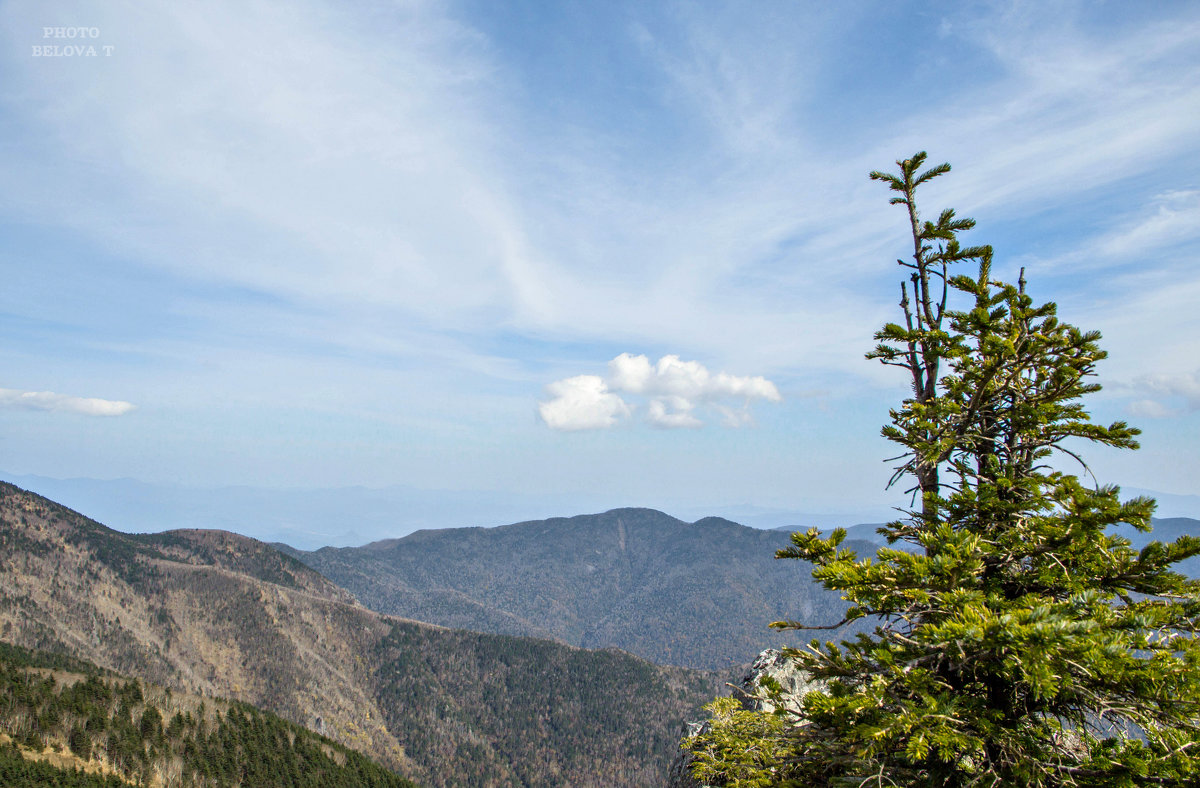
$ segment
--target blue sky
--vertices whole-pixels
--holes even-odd
[[[1145,429],[1141,452],[1088,452],[1098,479],[1183,495],[1200,494],[1200,317],[1200,5],[1181,2],[876,3],[412,2],[9,2],[0,6],[0,471],[12,475],[135,479],[154,484],[296,488],[359,486],[510,493],[563,506],[753,507],[866,513],[896,503],[878,430],[905,391],[902,375],[862,359],[875,329],[895,316],[905,220],[866,173],[923,149],[955,169],[925,193],[927,214],[950,205],[980,222],[971,240],[994,244],[1001,277],[1025,265],[1034,297],[1057,301],[1064,320],[1103,331],[1109,352],[1091,408],[1099,419],[1127,418]],[[86,38],[59,38],[53,27],[86,28]],[[64,46],[95,46],[96,56],[63,54]]]

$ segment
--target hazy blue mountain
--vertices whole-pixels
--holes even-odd
[[[83,478],[68,479],[0,474],[0,478],[89,514],[101,522],[113,523],[126,532],[151,532],[193,528],[226,530],[270,542],[276,541],[311,549],[329,545],[356,545],[383,538],[400,536],[419,529],[492,524],[540,513],[547,515],[564,510],[565,500],[486,491],[424,490],[402,486],[288,489],[241,486],[217,487],[193,487],[175,484],[153,484],[131,479],[102,480]]]
[[[1170,542],[1183,535],[1200,536],[1200,520],[1184,517],[1174,517],[1172,518],[1153,518],[1153,530],[1149,533],[1144,533],[1128,526],[1121,526],[1118,532],[1130,540],[1133,547],[1140,549],[1151,541]],[[1196,556],[1182,562],[1177,566],[1178,570],[1194,578],[1200,578],[1200,556]]]
[[[1136,496],[1152,497],[1157,502],[1156,517],[1165,519],[1182,518],[1200,519],[1200,495],[1185,495],[1166,493],[1149,489],[1123,486],[1121,490],[1123,500]]]
[[[262,540],[283,542],[302,549],[359,545],[382,539],[399,537],[417,530],[469,526],[492,526],[507,522],[548,517],[565,512],[599,511],[642,502],[690,520],[715,514],[760,529],[795,523],[824,527],[887,518],[888,510],[848,506],[845,512],[809,513],[747,505],[707,507],[684,501],[617,502],[602,494],[535,495],[488,490],[428,489],[400,486],[380,488],[356,487],[287,489],[243,486],[209,487],[148,483],[132,479],[60,479],[0,472],[0,478],[131,532],[150,532],[187,528],[220,528]]]
[[[852,525],[837,525],[833,526],[845,528],[848,540],[858,540],[876,543],[882,543],[883,539],[878,535],[877,530],[883,525],[882,521],[877,523],[863,523]],[[796,531],[803,532],[814,526],[803,526],[786,525],[775,528],[774,530],[782,531],[789,534]],[[817,527],[824,532],[833,531],[832,527],[817,525]]]
[[[1184,517],[1157,517],[1152,520],[1153,528],[1150,533],[1141,532],[1129,526],[1121,526],[1115,531],[1130,540],[1132,546],[1139,550],[1151,541],[1171,542],[1183,535],[1200,536],[1200,520]],[[883,539],[875,532],[881,524],[862,524],[846,527],[848,540],[857,540],[868,541],[883,544]],[[1189,576],[1200,578],[1200,555],[1179,564],[1178,569]],[[785,526],[778,529],[787,532],[798,530]]]

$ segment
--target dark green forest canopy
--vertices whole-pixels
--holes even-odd
[[[117,786],[170,777],[183,786],[354,788],[415,788],[415,784],[392,773],[355,752],[314,733],[245,704],[213,700],[196,711],[159,708],[150,696],[170,700],[170,693],[96,668],[82,660],[0,644],[0,715],[0,730],[12,740],[0,750],[0,785]],[[47,749],[73,753],[82,763],[105,763],[125,779],[86,773],[74,768],[60,768],[24,756]]]

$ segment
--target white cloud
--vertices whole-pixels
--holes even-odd
[[[40,392],[9,389],[0,389],[0,407],[13,409],[40,410],[96,416],[119,416],[134,410],[135,406],[130,402],[79,397],[44,391]]]
[[[1134,401],[1129,404],[1129,410],[1131,414],[1137,417],[1154,419],[1165,418],[1178,415],[1177,411],[1167,407],[1161,402],[1151,399],[1143,399]]]
[[[648,383],[655,375],[655,370],[646,356],[642,355],[635,356],[628,353],[622,353],[608,363],[609,373],[608,380],[615,389],[633,393],[644,393]]]
[[[752,422],[747,409],[752,400],[761,399],[778,403],[782,398],[775,384],[761,376],[738,376],[723,372],[713,374],[698,361],[683,361],[676,355],[665,355],[654,365],[646,356],[623,353],[609,362],[607,379],[592,375],[582,375],[549,384],[547,391],[555,398],[538,406],[543,420],[551,428],[568,430],[604,428],[615,425],[620,418],[629,416],[632,410],[617,393],[647,397],[646,421],[654,426],[664,428],[696,428],[705,423],[693,413],[699,405],[706,405],[721,415],[724,426],[746,426]],[[722,404],[723,400],[742,400],[741,411]]]
[[[1179,415],[1184,412],[1200,410],[1200,370],[1191,373],[1179,374],[1161,374],[1144,376],[1135,381],[1135,386],[1150,396],[1130,403],[1129,408],[1134,415],[1149,418],[1164,418]],[[1183,408],[1173,407],[1170,402],[1181,403]]]
[[[653,366],[646,356],[623,353],[609,362],[609,384],[614,390],[647,395],[670,395],[691,400],[710,400],[725,397],[759,398],[777,402],[781,400],[777,387],[763,377],[736,376],[723,372],[713,375],[697,361],[683,361],[676,355],[665,355]]]
[[[702,422],[690,412],[695,408],[694,404],[683,397],[671,395],[654,398],[649,404],[647,415],[648,422],[654,426],[665,428],[694,428],[704,426]]]
[[[1079,248],[1062,256],[1039,261],[1041,265],[1069,270],[1089,270],[1122,265],[1134,261],[1141,261],[1152,255],[1161,255],[1164,251],[1194,242],[1200,237],[1200,190],[1185,189],[1167,191],[1150,197],[1146,205],[1114,221],[1110,230],[1089,240]]]
[[[593,375],[580,375],[551,383],[546,390],[554,399],[539,404],[538,409],[542,419],[551,429],[571,431],[607,428],[615,425],[621,419],[630,416],[631,410],[620,397],[610,391],[601,377]]]
[[[1097,242],[1097,251],[1109,257],[1126,258],[1143,256],[1150,252],[1200,237],[1200,190],[1174,190],[1154,196],[1151,212],[1130,225],[1117,229]]]

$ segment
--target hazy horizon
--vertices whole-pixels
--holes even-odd
[[[767,508],[746,504],[712,507],[696,506],[685,501],[643,500],[516,495],[497,490],[420,490],[406,487],[280,488],[239,486],[213,487],[145,483],[129,479],[58,479],[0,472],[0,479],[59,502],[113,529],[126,532],[152,532],[182,528],[224,529],[269,542],[282,542],[300,549],[360,546],[371,542],[402,537],[419,530],[467,527],[494,527],[518,522],[591,514],[628,507],[657,509],[688,523],[713,515],[759,529],[853,526],[890,521],[899,515],[892,509],[855,506],[853,500],[836,509],[804,511]],[[1123,498],[1148,494],[1159,499],[1158,517],[1200,517],[1200,496],[1182,496],[1136,488],[1123,489]]]

